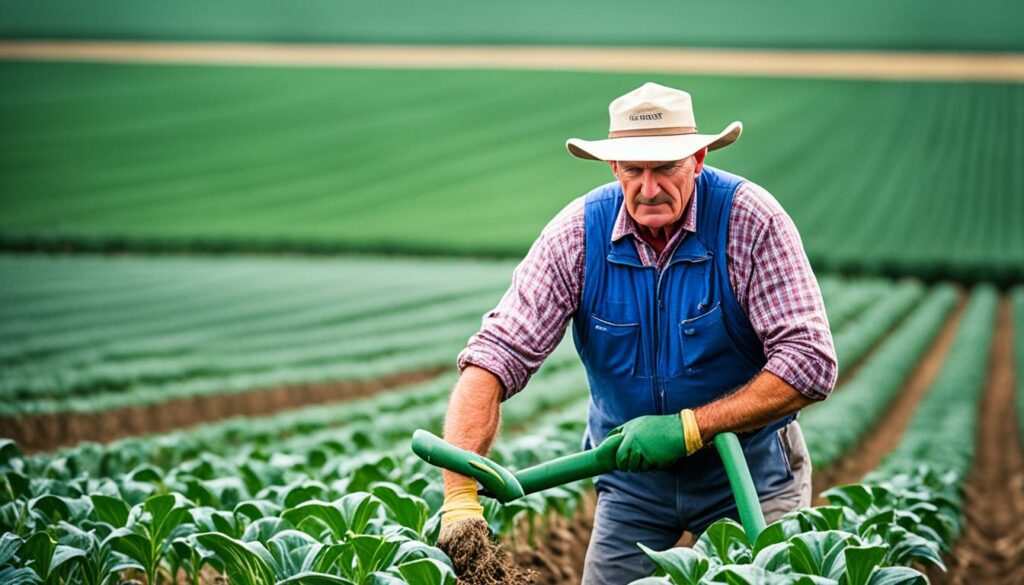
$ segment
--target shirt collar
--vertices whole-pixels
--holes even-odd
[[[624,199],[617,216],[610,239],[614,242],[628,235],[631,235],[638,240],[643,241],[639,233],[639,229],[635,221],[629,214]],[[694,189],[683,215],[681,229],[691,233],[696,233],[696,189]],[[675,233],[669,240],[675,240],[678,233]]]

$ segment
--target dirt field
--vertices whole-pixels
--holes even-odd
[[[0,436],[15,439],[25,453],[48,451],[86,441],[107,442],[126,437],[171,431],[235,416],[264,416],[309,405],[342,401],[371,395],[377,392],[434,378],[449,368],[443,366],[419,371],[402,373],[373,380],[346,381],[302,386],[289,386],[172,400],[155,404],[90,413],[65,413],[12,418],[0,417]]]
[[[624,47],[464,46],[310,45],[280,44],[117,42],[59,42],[9,41],[0,43],[0,60],[56,60],[149,63],[182,63],[218,65],[403,68],[460,68],[570,70],[747,76],[879,79],[890,80],[991,81],[1024,82],[1024,56],[1012,54],[912,53],[756,50],[686,49]]]
[[[827,469],[815,469],[813,479],[814,505],[827,505],[828,501],[818,495],[829,487],[860,482],[866,474],[878,467],[885,455],[896,447],[908,425],[918,404],[928,391],[939,373],[956,336],[956,332],[967,300],[962,296],[957,307],[952,313],[923,359],[917,365],[904,385],[903,391],[893,400],[886,412],[867,436],[856,448]]]

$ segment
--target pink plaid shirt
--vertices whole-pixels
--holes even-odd
[[[730,281],[737,298],[763,344],[767,362],[764,369],[774,373],[811,399],[824,399],[834,387],[838,370],[835,352],[821,293],[794,223],[773,196],[755,183],[744,182],[737,188],[729,218],[727,259]],[[569,322],[577,308],[583,285],[585,258],[584,196],[574,199],[546,226],[514,273],[512,283],[496,307],[483,316],[481,331],[473,335],[457,359],[460,370],[472,363],[495,374],[503,383],[505,400],[523,389],[534,372],[561,341]],[[632,237],[642,263],[662,269],[686,233],[696,231],[696,201],[692,196],[681,225],[660,255],[641,239],[635,222],[622,205],[611,238]]]

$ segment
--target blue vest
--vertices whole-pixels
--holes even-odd
[[[729,218],[734,191],[745,179],[705,165],[695,185],[697,217],[696,234],[685,234],[661,273],[655,266],[643,266],[631,237],[610,241],[614,225],[624,197],[617,181],[597,188],[585,197],[586,258],[583,290],[573,325],[574,343],[588,374],[591,395],[586,446],[596,444],[616,427],[638,416],[674,413],[709,402],[750,381],[766,364],[761,342],[734,295],[727,271],[726,250]],[[776,431],[793,419],[789,416],[755,432],[739,435],[758,490],[762,495],[785,488],[793,478]],[[725,477],[722,462],[712,447],[682,460],[674,470],[697,483],[719,482]],[[642,480],[644,473],[614,473],[620,481]]]

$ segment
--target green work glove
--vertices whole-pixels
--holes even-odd
[[[616,467],[620,470],[633,472],[667,468],[687,454],[687,448],[684,436],[683,421],[679,414],[651,415],[638,417],[612,430],[609,436],[620,434],[625,436],[616,452]]]

